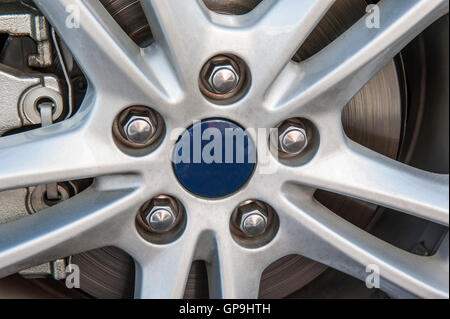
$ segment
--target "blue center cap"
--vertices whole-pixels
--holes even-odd
[[[230,121],[222,119],[211,119],[196,123],[185,131],[178,141],[173,155],[174,169],[176,176],[183,186],[194,194],[205,197],[213,198],[226,196],[236,191],[244,185],[251,175],[254,169],[256,161],[256,152],[254,143],[244,130],[238,125]]]

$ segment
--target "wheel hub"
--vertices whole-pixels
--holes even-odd
[[[210,119],[196,123],[185,131],[177,143],[173,156],[175,174],[182,185],[194,194],[204,197],[215,198],[229,195],[240,189],[250,177],[254,169],[256,160],[256,152],[254,144],[243,128],[233,122],[223,119]]]
[[[401,119],[401,109],[395,65],[391,61],[348,105],[343,112],[343,125],[347,135],[357,142],[388,156],[395,157],[398,148]],[[260,298],[277,298],[287,296],[308,283],[324,271],[325,267],[301,256],[286,256],[268,267],[261,278]],[[89,276],[88,284],[84,285],[86,291],[95,296],[105,296],[105,290],[102,283],[106,281],[110,287],[128,280],[125,285],[132,290],[133,283],[126,274],[133,272],[130,268],[131,258],[117,249],[112,256],[111,250],[103,251],[102,249],[74,256],[76,262],[84,269],[84,273],[96,273],[98,276]],[[350,0],[336,3],[329,11],[317,29],[303,45],[294,60],[307,58],[327,45],[356,21],[365,10],[365,2],[361,0]],[[143,46],[151,42],[152,35],[146,20],[137,3],[130,0],[115,1],[101,0],[118,22],[137,43]],[[375,214],[373,208],[342,196],[319,191],[316,197],[334,212],[362,227],[367,227]],[[209,0],[204,2],[211,10],[226,14],[241,14],[248,11],[257,4],[259,0],[246,1],[238,0],[227,2]],[[194,263],[186,286],[185,297],[207,296],[206,278],[202,274],[201,267]],[[187,179],[183,183],[181,165],[179,173],[174,165],[175,174],[184,187],[195,194],[196,181]],[[121,278],[112,277],[107,267],[111,264],[117,265]],[[203,175],[199,184],[210,186],[212,181]],[[222,192],[222,194],[230,194],[242,187],[242,184]],[[388,129],[380,135],[376,130],[383,122]],[[184,168],[193,170],[200,167],[202,163],[194,165],[185,165]],[[120,289],[114,289],[116,296],[123,296],[124,292]],[[196,194],[206,197],[201,189]],[[117,259],[125,265],[118,265]],[[375,95],[383,99],[374,99]],[[189,136],[188,130],[184,133]],[[272,278],[276,278],[275,284]]]

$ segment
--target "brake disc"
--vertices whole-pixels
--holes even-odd
[[[354,97],[344,110],[342,120],[346,134],[356,142],[392,158],[397,157],[402,129],[402,99],[399,81],[401,74],[397,70],[396,63],[391,61]],[[133,294],[134,271],[132,258],[115,248],[105,248],[73,256],[73,262],[81,268],[81,286],[83,291],[94,297],[105,298],[130,298]],[[323,272],[326,267],[301,256],[286,256],[266,269],[261,279],[260,298],[276,298],[285,297],[306,285]],[[340,0],[332,7],[295,56],[293,60],[304,60],[330,43],[364,15],[367,2],[363,0]],[[137,0],[101,0],[110,13],[135,42],[143,47],[152,41],[151,30]],[[377,206],[318,190],[315,197],[332,211],[361,228],[368,229],[375,219],[378,210]],[[185,298],[208,297],[206,271],[200,263],[194,263],[186,287]],[[235,0],[229,1],[205,0],[206,7],[219,13],[228,14],[241,14],[249,11],[262,0]]]

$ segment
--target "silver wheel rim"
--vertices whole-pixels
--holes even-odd
[[[182,298],[192,260],[199,259],[209,261],[210,297],[241,298],[257,298],[261,273],[271,263],[288,254],[299,254],[364,280],[367,265],[378,265],[381,277],[380,288],[394,297],[448,297],[449,268],[447,235],[435,256],[424,257],[411,254],[380,240],[336,216],[313,199],[313,189],[321,189],[360,199],[448,226],[449,220],[449,176],[421,171],[373,152],[349,140],[343,132],[341,117],[343,107],[363,86],[410,41],[434,21],[448,12],[448,0],[383,1],[379,3],[381,22],[380,29],[367,29],[364,17],[336,41],[308,60],[298,63],[290,61],[292,56],[334,1],[265,1],[249,13],[241,16],[224,16],[210,12],[200,1],[141,0],[156,40],[147,48],[140,48],[125,34],[99,2],[67,0],[55,0],[50,6],[45,0],[35,0],[38,5],[67,44],[89,81],[89,89],[80,111],[69,120],[52,126],[0,139],[0,191],[52,182],[97,177],[90,189],[46,211],[0,227],[0,277],[46,261],[106,246],[116,246],[130,254],[136,261],[136,280],[135,297],[140,298]],[[147,105],[158,111],[165,120],[167,132],[191,125],[193,119],[220,117],[237,120],[248,128],[272,127],[287,118],[302,117],[312,120],[320,134],[320,145],[313,159],[300,166],[287,166],[270,156],[276,174],[255,174],[244,188],[229,197],[211,201],[191,195],[178,182],[172,170],[171,159],[173,142],[168,135],[158,148],[146,156],[131,157],[123,153],[115,144],[111,128],[117,114],[129,105]],[[212,57],[224,52],[240,56],[247,64],[252,74],[252,83],[247,94],[240,100],[228,106],[215,105],[203,97],[198,87],[198,75],[204,63]],[[156,245],[144,240],[135,229],[135,217],[140,205],[159,194],[169,194],[179,199],[185,207],[188,219],[185,231],[176,241],[166,245]],[[279,229],[274,239],[265,246],[254,249],[245,248],[234,241],[228,227],[231,214],[238,204],[249,199],[267,201],[279,214]],[[80,14],[80,28],[67,28],[66,9],[69,4],[78,7]]]

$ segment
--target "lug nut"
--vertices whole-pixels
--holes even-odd
[[[295,155],[299,154],[307,147],[308,143],[308,138],[306,129],[299,124],[295,123],[296,124],[286,122],[286,123],[280,126],[279,131],[279,147],[281,151],[287,154],[291,155]]]
[[[211,87],[216,93],[221,94],[225,94],[231,91],[236,88],[239,82],[239,76],[237,72],[231,64],[224,64],[226,65],[218,66],[214,67],[210,75],[209,79],[209,83]]]
[[[170,231],[176,223],[178,215],[178,208],[175,203],[172,199],[166,196],[160,196],[152,200],[144,215],[144,218],[151,231],[158,233],[162,233]]]
[[[254,212],[246,216],[245,217],[242,222],[241,229],[247,236],[252,237],[257,236],[265,232],[267,225],[267,219],[263,214]]]
[[[113,132],[115,136],[120,142],[121,144],[134,149],[138,149],[147,147],[158,141],[164,130],[164,122],[161,116],[156,111],[144,106],[131,106],[120,113],[116,119],[113,126]]]
[[[128,140],[134,143],[143,145],[150,140],[153,134],[154,130],[152,123],[148,117],[132,116],[125,126],[124,131]]]
[[[186,228],[187,222],[187,216],[186,211],[182,203],[174,197],[166,195],[159,195],[142,204],[137,213],[135,222],[136,228],[142,238],[149,242],[156,244],[167,244],[174,241],[181,236]]]
[[[230,218],[230,232],[234,240],[241,245],[248,248],[254,248],[261,247],[273,240],[279,229],[279,219],[275,210],[268,203],[258,200],[251,199],[240,203],[234,210]]]
[[[240,94],[249,78],[248,73],[249,73],[243,60],[236,56],[232,55],[217,55],[206,62],[201,71],[199,81],[200,89],[204,96],[212,100],[225,101],[225,100],[232,101],[233,98],[241,96]]]
[[[174,223],[176,218],[174,214],[169,210],[163,209],[156,209],[148,215],[147,220],[148,223],[151,229],[156,232],[165,232],[169,230],[170,230]]]
[[[239,217],[238,216],[239,227],[242,232],[249,237],[253,237],[258,236],[262,234],[266,231],[268,224],[267,215],[267,211],[259,205],[254,202],[251,202],[246,204],[239,207],[238,211]]]

